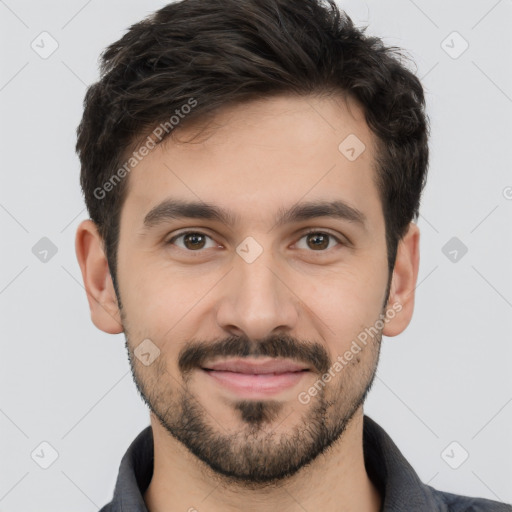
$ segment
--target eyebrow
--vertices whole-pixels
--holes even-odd
[[[232,227],[239,223],[241,217],[226,209],[216,205],[199,201],[190,201],[168,198],[151,209],[143,219],[144,232],[166,221],[186,218],[217,221],[228,226]],[[291,223],[314,219],[318,217],[328,217],[355,223],[366,229],[366,216],[359,210],[340,200],[333,201],[316,201],[296,204],[289,209],[279,208],[273,227],[279,227]]]

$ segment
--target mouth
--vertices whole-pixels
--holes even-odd
[[[296,386],[303,377],[311,371],[309,367],[291,360],[263,358],[253,359],[244,358],[213,362],[203,366],[202,370],[213,382],[230,391],[248,398],[258,398],[276,394]]]

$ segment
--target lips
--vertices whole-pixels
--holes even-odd
[[[202,369],[215,371],[230,372],[241,374],[259,375],[272,374],[278,374],[298,372],[309,370],[307,366],[295,362],[290,360],[270,359],[260,359],[261,360],[253,359],[249,360],[245,359],[234,359],[206,364]]]
[[[278,359],[266,358],[246,359],[234,359],[210,363],[203,366],[202,370],[211,383],[219,386],[228,392],[244,398],[265,399],[296,387],[309,372],[309,368],[305,366],[288,359]]]

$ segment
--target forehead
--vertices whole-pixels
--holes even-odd
[[[374,136],[365,122],[363,111],[355,101],[338,96],[324,97],[307,97],[279,96],[226,108],[219,112],[205,130],[198,133],[197,127],[179,129],[140,161],[130,173],[128,192],[121,217],[132,225],[140,228],[149,211],[168,197],[217,205],[240,219],[258,223],[271,223],[278,213],[300,202],[343,200],[348,205],[367,210],[380,209],[380,201],[375,181],[374,159],[375,151]]]

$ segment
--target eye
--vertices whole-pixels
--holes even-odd
[[[199,231],[188,231],[179,234],[171,238],[166,244],[175,245],[190,252],[199,252],[203,249],[218,247],[218,244],[208,235]],[[343,242],[339,238],[332,234],[327,232],[316,230],[310,230],[301,237],[296,245],[300,249],[311,249],[316,252],[324,252],[336,245],[331,242],[337,242],[337,245],[343,245]],[[301,241],[305,239],[305,245],[300,246]],[[208,247],[208,241],[210,241],[210,245]],[[180,243],[175,242],[180,241]]]
[[[302,236],[298,243],[297,247],[303,249],[313,249],[313,251],[321,252],[325,252],[326,249],[332,248],[331,241],[336,241],[339,245],[343,245],[342,241],[337,237],[332,234],[326,232],[315,230],[310,230]],[[301,240],[306,239],[306,247],[302,246],[301,248],[299,245]]]
[[[167,244],[173,245],[178,240],[182,239],[182,244],[184,245],[176,244],[180,248],[191,251],[196,252],[202,249],[209,248],[218,246],[213,240],[210,236],[198,231],[188,231],[175,236],[170,239]],[[211,240],[211,245],[208,248],[207,244],[207,239]]]

